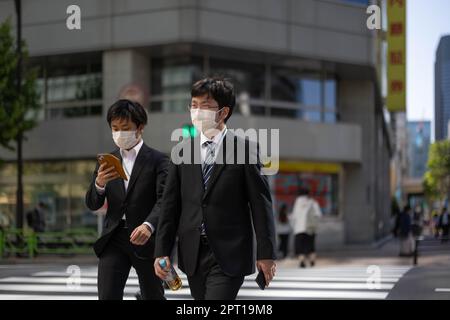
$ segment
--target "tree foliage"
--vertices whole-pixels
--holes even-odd
[[[37,114],[40,108],[39,97],[36,84],[37,70],[32,68],[27,68],[28,56],[25,43],[22,41],[22,57],[23,65],[20,92],[19,94],[16,80],[17,72],[17,65],[19,60],[16,51],[15,40],[11,34],[11,23],[9,19],[0,25],[0,146],[14,151],[14,142],[20,134],[23,134],[37,125]]]

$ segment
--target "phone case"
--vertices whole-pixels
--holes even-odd
[[[127,180],[128,180],[127,175],[126,175],[121,163],[120,159],[115,156],[111,154],[99,154],[98,153],[97,158],[100,164],[107,163],[107,167],[109,167],[113,166],[116,170],[122,179]]]

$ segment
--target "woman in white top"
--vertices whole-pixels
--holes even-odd
[[[299,265],[301,268],[305,268],[305,256],[310,262],[312,268],[315,264],[316,255],[315,252],[315,236],[319,221],[322,215],[319,205],[313,198],[309,197],[309,191],[303,188],[300,188],[299,193],[294,205],[292,214],[290,216],[290,220],[295,236],[295,253],[298,257],[299,261]]]

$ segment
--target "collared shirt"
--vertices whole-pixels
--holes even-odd
[[[211,141],[212,142],[212,146],[214,150],[217,150],[219,146],[220,146],[227,132],[227,128],[225,125],[224,127],[221,132],[220,132],[211,139],[207,137],[201,132],[200,138],[201,152],[201,156],[202,168],[205,161],[207,154],[208,147],[203,144],[207,141]],[[217,156],[217,152],[215,152],[214,155],[214,160],[215,160]]]
[[[120,153],[122,157],[122,165],[127,176],[128,180],[124,180],[125,191],[126,190],[127,190],[129,183],[132,171],[138,154],[143,145],[143,141],[141,138],[141,140],[136,146],[129,150],[121,149],[120,148]]]
[[[142,138],[139,143],[134,147],[130,150],[120,149],[120,153],[122,157],[122,165],[127,176],[128,180],[123,181],[125,187],[125,191],[127,190],[132,172],[137,156],[144,143]],[[105,191],[105,187],[102,188],[95,183],[95,186],[99,194],[103,194]],[[149,222],[144,222],[144,224],[148,225],[153,233],[155,228]],[[126,220],[125,213],[121,219]]]

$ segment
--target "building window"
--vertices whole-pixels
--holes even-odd
[[[56,56],[41,58],[36,58],[31,62],[39,67],[40,73],[37,83],[41,98],[41,102],[44,106],[43,113],[40,119],[51,119],[96,116],[102,115],[102,63],[100,54],[79,54],[76,60],[69,56]]]
[[[151,60],[151,91],[152,95],[150,107],[150,111],[155,112],[186,112],[190,101],[190,93],[193,82],[199,80],[202,76],[201,59],[193,57],[181,57],[177,58],[155,58]]]
[[[335,123],[337,120],[337,83],[335,78],[326,75],[322,72],[312,72],[298,71],[293,68],[273,68],[271,80],[271,95],[272,115],[277,115],[297,118],[311,122],[320,122]]]
[[[40,200],[46,204],[45,217],[47,231],[58,231],[70,228],[97,228],[97,216],[90,211],[85,205],[85,194],[90,182],[95,165],[95,161],[87,160],[77,160],[73,161],[50,161],[26,162],[24,166],[24,196],[25,212],[32,210]],[[16,199],[15,195],[17,187],[16,178],[17,166],[13,163],[6,163],[0,169],[0,220],[4,227],[13,226],[15,221]]]
[[[337,119],[337,83],[336,79],[322,70],[310,71],[299,71],[294,68],[280,67],[241,61],[230,60],[216,57],[187,55],[183,56],[156,58],[151,59],[151,88],[152,97],[149,111],[156,112],[186,112],[186,108],[189,103],[191,86],[196,81],[206,76],[217,76],[230,79],[235,87],[237,104],[234,113],[246,116],[255,115],[293,118],[311,122],[335,123]]]

